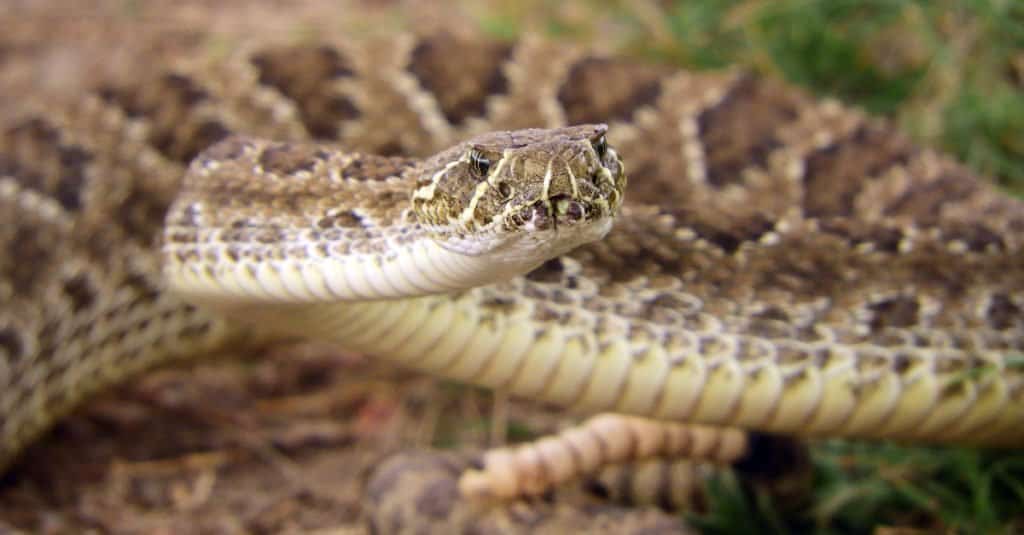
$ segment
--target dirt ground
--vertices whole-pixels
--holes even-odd
[[[24,456],[0,492],[0,517],[13,525],[43,533],[72,533],[91,528],[114,533],[254,532],[261,533],[332,528],[357,530],[362,524],[359,485],[369,469],[404,442],[431,435],[429,412],[438,406],[438,389],[434,383],[375,368],[364,359],[293,347],[250,359],[236,358],[147,374],[141,381],[97,401],[63,423]]]
[[[400,450],[457,443],[464,447],[485,444],[488,431],[482,424],[492,407],[488,395],[377,365],[370,360],[313,346],[292,346],[250,356],[229,355],[219,360],[157,371],[90,404],[74,416],[63,421],[45,440],[30,449],[0,486],[0,521],[36,533],[81,533],[92,529],[101,533],[364,533],[365,519],[362,487],[369,472],[385,457]],[[539,430],[552,427],[555,420],[512,407],[513,418]],[[453,422],[471,422],[457,429]]]

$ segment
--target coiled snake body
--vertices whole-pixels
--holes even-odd
[[[1024,441],[1024,376],[1010,358],[1024,349],[1024,208],[940,154],[913,146],[883,122],[743,73],[696,74],[590,54],[583,50],[529,41],[514,46],[441,35],[388,42],[247,50],[225,60],[160,69],[135,84],[106,86],[72,105],[9,123],[0,136],[0,370],[0,465],[5,465],[56,418],[94,391],[162,361],[271,337],[299,335],[326,339],[425,371],[589,412],[615,411],[666,419],[806,435],[859,436],[1011,446]]]

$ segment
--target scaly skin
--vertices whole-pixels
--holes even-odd
[[[575,250],[519,278],[457,294],[391,303],[308,306],[281,317],[278,311],[252,312],[283,320],[280,325],[447,376],[594,411],[611,409],[666,418],[783,432],[1019,445],[1022,438],[1021,371],[1006,364],[1024,345],[1024,269],[1020,255],[1024,210],[945,157],[913,146],[887,125],[768,81],[734,73],[697,74],[589,55],[584,51],[535,42],[468,45],[451,36],[401,40],[377,49],[350,42],[335,48],[267,49],[229,62],[148,77],[8,124],[0,135],[0,241],[7,252],[0,263],[0,463],[5,464],[55,419],[98,390],[152,365],[243,341],[251,335],[165,291],[157,245],[167,208],[177,193],[186,162],[229,132],[300,143],[311,137],[330,138],[348,150],[421,156],[483,131],[606,121],[631,178],[625,205],[608,237]],[[458,70],[445,67],[456,51],[465,59]]]

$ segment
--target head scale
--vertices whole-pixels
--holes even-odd
[[[511,257],[545,255],[541,261],[586,242],[603,237],[621,205],[626,181],[622,163],[614,149],[606,143],[606,125],[582,125],[555,129],[534,129],[488,133],[469,140],[434,156],[427,161],[412,197],[412,207],[418,222],[430,230],[445,248],[474,255],[498,249]]]

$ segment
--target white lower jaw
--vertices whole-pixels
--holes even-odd
[[[612,222],[609,218],[598,222],[526,233],[497,245],[492,244],[489,251],[473,254],[445,245],[426,237],[399,245],[395,244],[385,254],[355,254],[331,257],[290,258],[253,263],[225,261],[211,262],[198,261],[186,264],[169,263],[164,274],[172,290],[187,300],[200,304],[235,303],[244,301],[306,303],[406,298],[459,291],[506,280],[525,273],[546,261],[585,243],[602,238],[611,228]]]

